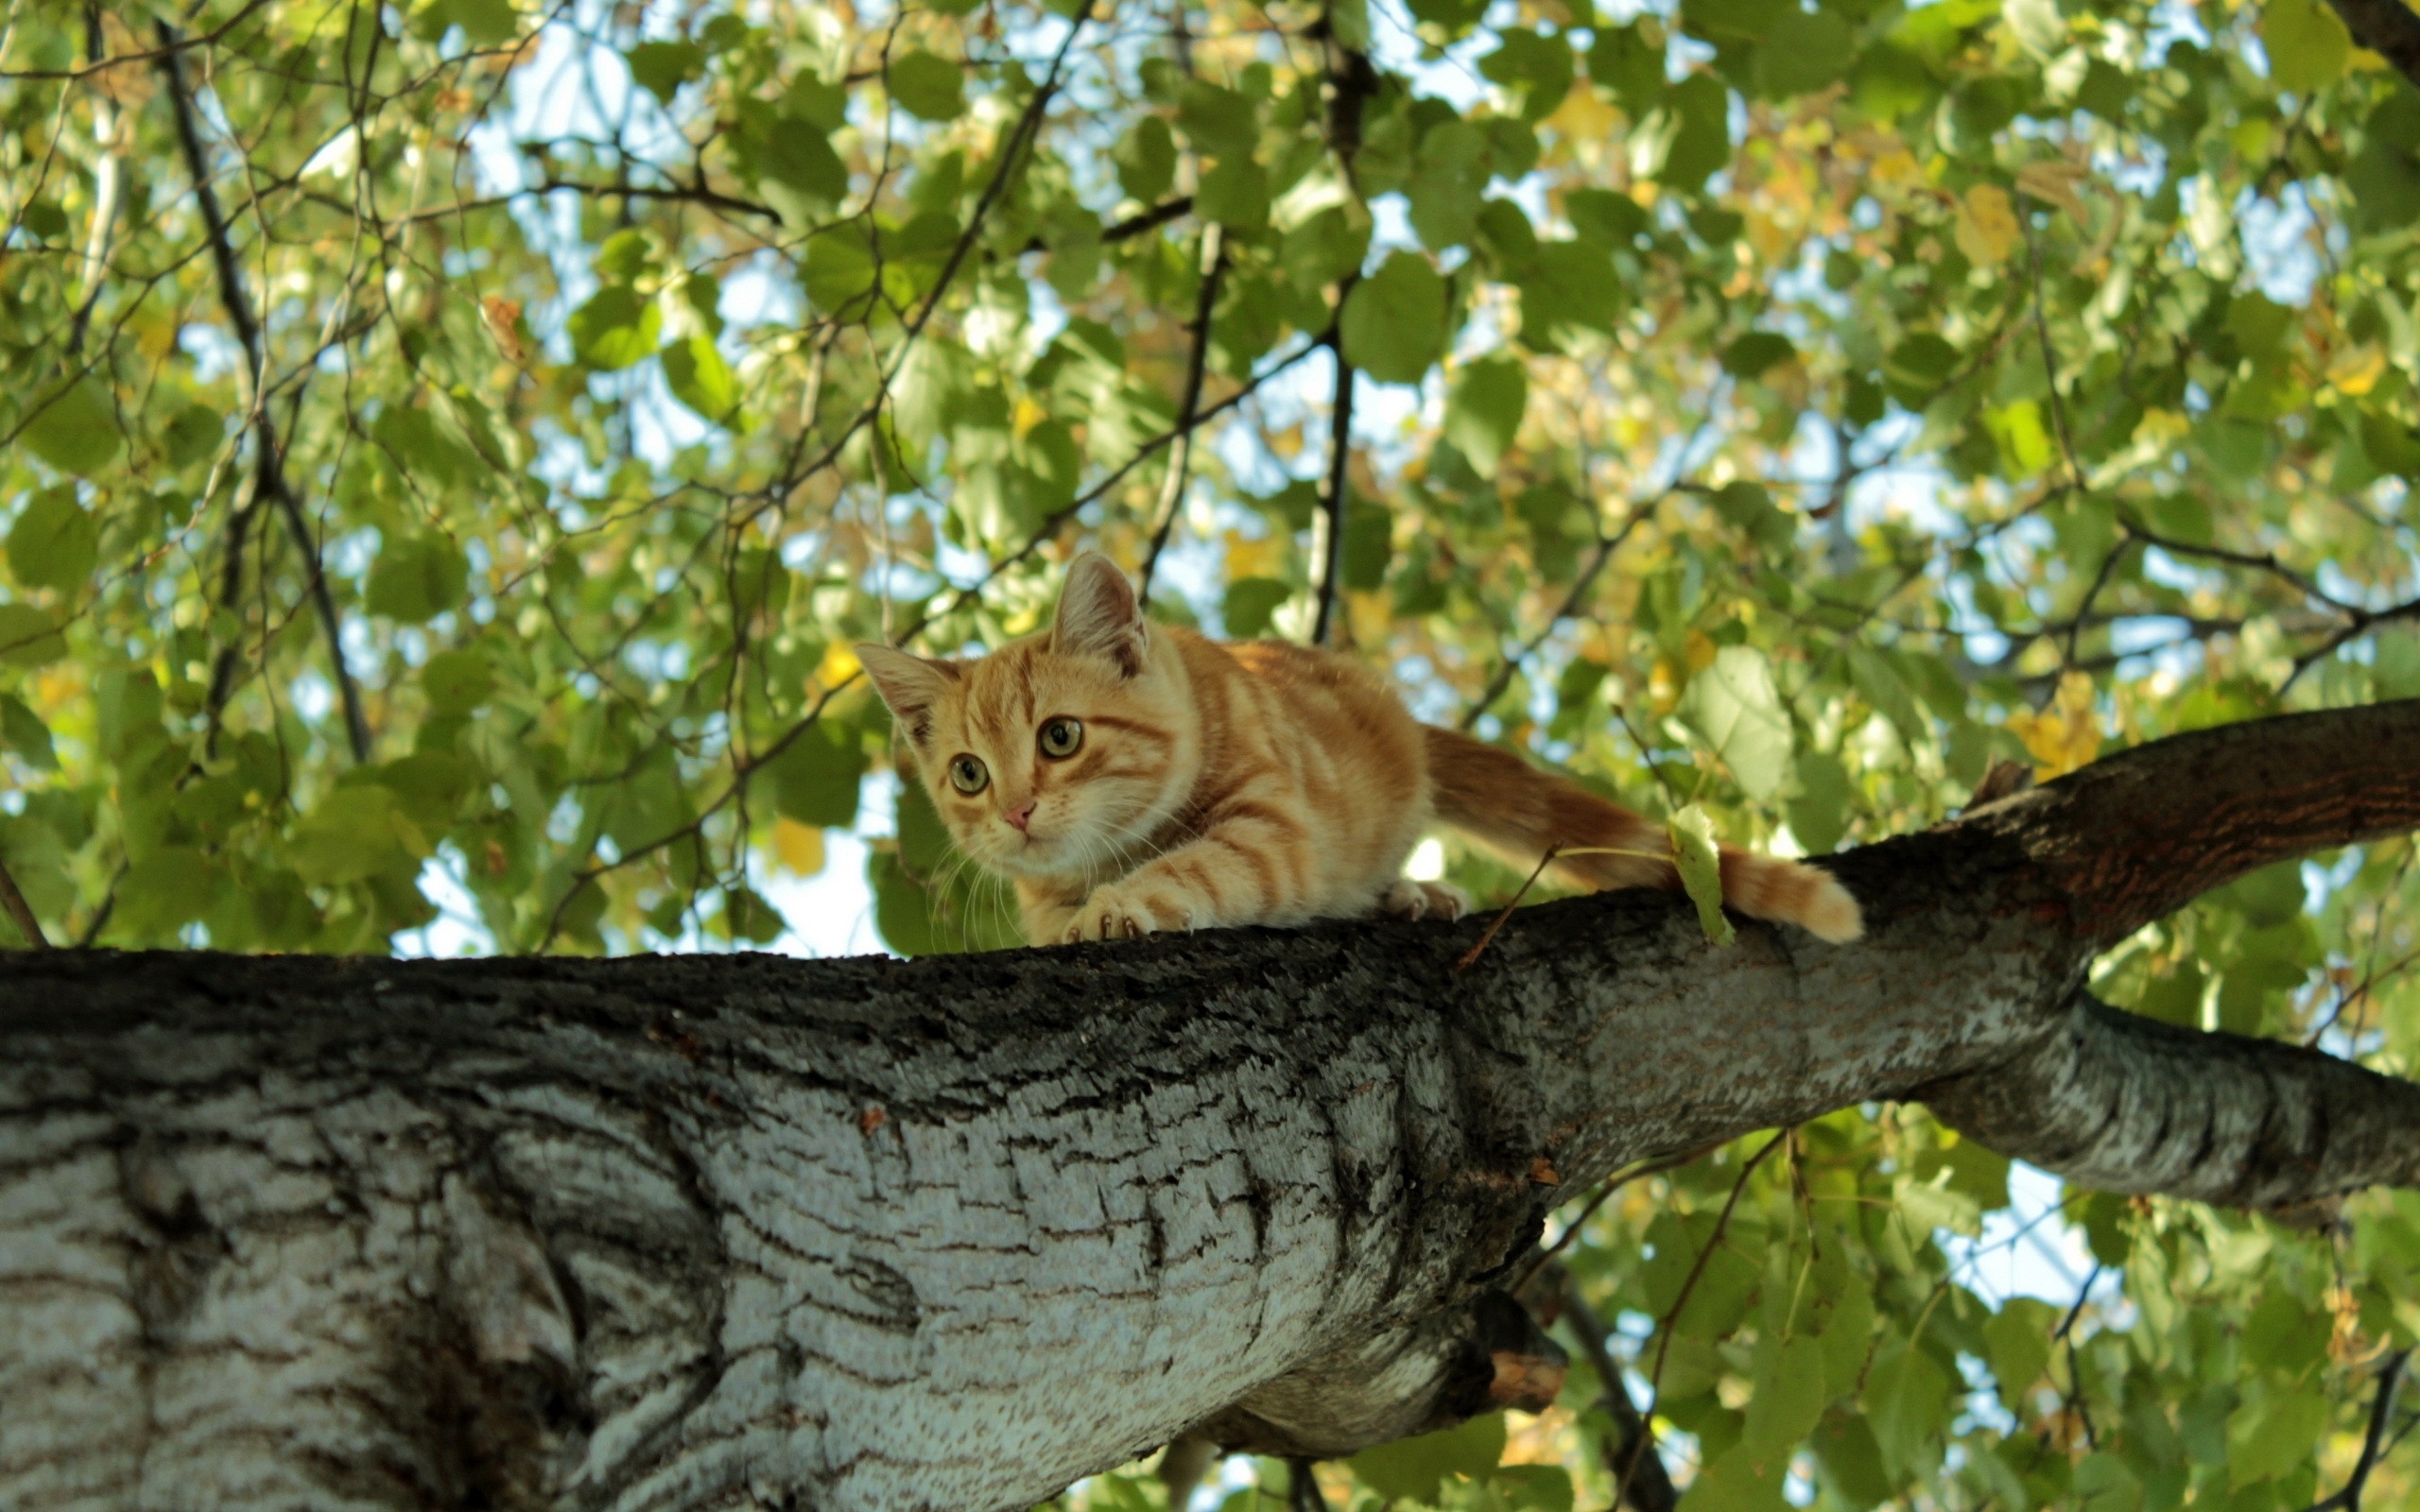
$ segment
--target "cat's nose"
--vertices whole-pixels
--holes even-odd
[[[1021,833],[1026,832],[1035,806],[1035,799],[1029,799],[1004,810],[1004,816],[1008,822]]]

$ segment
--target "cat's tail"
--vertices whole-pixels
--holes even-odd
[[[1436,817],[1524,866],[1534,865],[1549,845],[1595,852],[1558,856],[1555,870],[1599,889],[1647,886],[1682,890],[1665,828],[1512,754],[1458,731],[1425,726],[1427,772]],[[1724,902],[1748,917],[1797,925],[1832,943],[1854,940],[1863,934],[1858,902],[1829,871],[1797,862],[1758,855],[1725,845],[1719,849]]]

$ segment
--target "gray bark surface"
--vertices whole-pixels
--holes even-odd
[[[1940,828],[1833,858],[1871,931],[1849,948],[1745,923],[1736,948],[1709,948],[1680,902],[1638,892],[1523,909],[1467,973],[1453,969],[1485,924],[1340,924],[904,962],[723,957],[423,962],[58,952],[0,959],[0,1506],[992,1509],[1028,1504],[1214,1418],[1230,1440],[1338,1453],[1469,1408],[1487,1349],[1487,1288],[1527,1247],[1547,1211],[1617,1166],[1880,1098],[1922,1097],[1987,1143],[2099,1186],[2279,1205],[2412,1177],[2420,1108],[2412,1088],[2286,1045],[2169,1031],[2090,1004],[2080,988],[2094,953],[2201,890],[2266,861],[2420,827],[2420,702],[2205,730],[2132,751]]]

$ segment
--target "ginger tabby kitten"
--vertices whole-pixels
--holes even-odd
[[[1527,867],[1551,844],[1653,853],[1570,855],[1556,869],[1589,886],[1681,888],[1663,827],[1470,736],[1418,723],[1378,676],[1342,656],[1270,641],[1226,644],[1144,618],[1125,576],[1104,556],[1086,553],[1071,565],[1053,628],[969,662],[928,660],[872,643],[856,648],[897,722],[927,791],[962,851],[1014,884],[1027,937],[1037,944],[1370,914],[1458,917],[1466,902],[1455,889],[1401,876],[1406,858],[1432,820],[1456,828]],[[1750,917],[1798,925],[1831,942],[1857,939],[1862,929],[1858,904],[1826,870],[1722,847],[1720,867],[1726,903]]]

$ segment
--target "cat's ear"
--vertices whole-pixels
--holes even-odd
[[[1051,647],[1056,654],[1095,656],[1113,662],[1126,678],[1137,675],[1146,663],[1148,627],[1131,583],[1111,559],[1098,552],[1085,552],[1071,563],[1057,612]]]
[[[955,662],[925,659],[876,643],[857,643],[855,650],[898,725],[920,748],[931,736],[933,710],[962,675]]]

